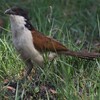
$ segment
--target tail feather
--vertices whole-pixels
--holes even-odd
[[[87,59],[92,59],[100,57],[100,53],[96,53],[92,52],[88,53],[90,52],[81,52],[71,51],[67,51],[65,52],[64,50],[63,54],[65,54],[71,56],[82,58]]]

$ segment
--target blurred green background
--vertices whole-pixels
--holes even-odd
[[[13,6],[17,6],[21,7],[25,9],[29,12],[29,16],[32,23],[35,28],[39,31],[46,35],[48,35],[60,41],[66,46],[72,50],[77,51],[88,49],[89,51],[93,51],[100,52],[100,0],[0,0],[0,82],[0,97],[3,99],[1,100],[5,99],[6,90],[2,90],[3,84],[3,80],[6,78],[11,80],[13,79],[17,79],[14,77],[18,77],[20,70],[24,68],[24,64],[20,59],[15,50],[12,44],[10,29],[10,25],[9,18],[8,16],[4,14],[4,11],[9,8]],[[91,61],[83,60],[77,58],[71,57],[65,57],[61,56],[54,62],[52,62],[51,65],[46,64],[46,67],[42,70],[43,74],[40,74],[40,75],[42,82],[43,82],[47,81],[52,83],[56,88],[58,95],[56,99],[53,100],[100,100],[100,59],[96,59],[95,61]],[[29,83],[26,82],[24,85],[30,90],[27,90],[33,92],[32,87],[30,87],[30,80]],[[21,90],[17,90],[16,94],[13,96],[18,100],[19,100],[20,95],[18,95],[19,91],[23,91]],[[46,100],[49,100],[50,95],[48,94]],[[13,100],[11,96],[7,96],[11,99],[8,100]],[[41,76],[44,74],[45,78]],[[26,91],[23,95],[25,95]]]

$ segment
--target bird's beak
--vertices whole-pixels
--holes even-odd
[[[10,14],[8,15],[13,14],[15,13],[11,10],[11,9],[7,9],[4,13],[5,14]]]

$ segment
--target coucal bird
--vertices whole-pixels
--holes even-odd
[[[41,66],[45,65],[44,64],[44,60],[42,54],[45,52],[53,52],[48,56],[48,60],[49,58],[50,60],[55,58],[57,54],[58,55],[61,54],[71,56],[82,58],[91,59],[98,57],[100,57],[100,53],[96,53],[80,52],[72,51],[56,40],[52,38],[46,36],[39,32],[35,29],[34,28],[31,23],[29,19],[28,14],[26,11],[21,8],[17,7],[13,7],[11,8],[6,10],[5,13],[6,15],[7,13],[10,17],[11,27],[13,42],[13,43],[16,49],[19,53],[21,57],[25,62],[27,67],[26,68],[26,76],[29,75],[32,69],[33,65],[32,61],[36,63]]]

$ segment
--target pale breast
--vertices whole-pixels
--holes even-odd
[[[12,38],[13,36],[13,43],[16,49],[16,50],[22,54],[28,55],[29,57],[29,49],[31,49],[33,47],[32,38],[31,32],[23,27],[18,28],[17,26],[17,29],[14,29],[13,27],[12,34],[13,32]]]

